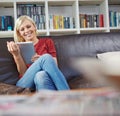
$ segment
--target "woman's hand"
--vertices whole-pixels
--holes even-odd
[[[31,61],[34,62],[41,56],[36,53],[32,58]]]
[[[20,75],[22,75],[26,72],[27,68],[27,67],[24,61],[22,56],[21,55],[19,45],[18,45],[13,41],[9,41],[11,42],[7,42],[7,47],[9,52],[12,54],[16,64],[17,68],[18,71]]]
[[[17,56],[20,55],[20,51],[19,46],[13,41],[9,41],[11,42],[7,42],[7,46],[8,50],[13,56]]]

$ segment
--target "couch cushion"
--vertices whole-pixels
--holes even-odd
[[[103,87],[107,85],[103,83],[99,83],[99,84],[92,81],[92,80],[82,77],[76,77],[71,79],[70,80],[69,78],[68,83],[71,89],[75,89],[84,88],[94,88]]]
[[[7,45],[6,42],[9,41],[14,40],[11,38],[1,38],[0,41],[0,82],[2,82],[10,84],[16,84],[17,80],[19,79],[17,69],[12,56],[8,51],[7,49]]]

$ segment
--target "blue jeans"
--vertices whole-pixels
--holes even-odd
[[[56,90],[58,89],[56,88],[54,83],[50,77],[47,73],[48,72],[42,71],[40,71],[36,73],[34,80],[35,85],[35,89],[38,91],[42,89]]]
[[[48,83],[52,81],[54,83],[56,90],[68,90],[70,89],[66,80],[64,76],[61,71],[60,71],[53,58],[50,54],[45,54],[43,55],[34,62],[27,70],[23,76],[16,84],[18,86],[25,88],[34,88],[32,87],[36,86],[34,82],[36,75],[39,71],[45,71],[48,75],[50,81],[48,81]]]

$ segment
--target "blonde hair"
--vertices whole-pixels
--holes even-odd
[[[14,41],[17,42],[21,42],[25,41],[24,38],[21,37],[19,33],[19,29],[22,23],[26,20],[30,21],[35,27],[36,29],[36,36],[37,34],[37,28],[35,22],[34,23],[33,19],[26,15],[23,15],[21,16],[16,20],[14,30]]]

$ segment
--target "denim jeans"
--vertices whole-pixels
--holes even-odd
[[[61,71],[60,71],[53,58],[50,54],[45,54],[43,55],[34,62],[27,70],[23,76],[16,84],[16,86],[19,86],[25,88],[34,88],[32,87],[36,86],[34,82],[36,75],[39,71],[45,71],[48,75],[50,79],[49,80],[53,80],[52,81],[53,82],[56,88],[56,90],[68,90],[70,89],[66,80],[64,76]],[[50,81],[48,81],[48,82],[48,83],[50,82],[52,82]]]
[[[36,91],[38,91],[42,89],[56,90],[58,89],[56,88],[54,83],[50,77],[47,73],[48,72],[42,71],[38,71],[40,72],[37,72],[34,79],[35,87]]]

